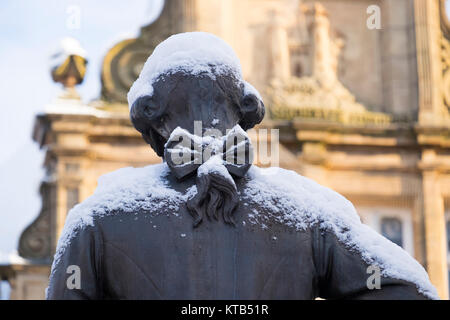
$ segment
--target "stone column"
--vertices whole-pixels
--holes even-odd
[[[329,89],[333,88],[338,81],[337,76],[337,64],[339,53],[343,44],[341,40],[337,39],[335,40],[331,39],[330,30],[330,24],[327,11],[321,4],[315,3],[312,9],[308,11],[312,24],[313,52],[312,61],[313,73],[313,77],[318,80],[324,88]]]
[[[287,31],[283,21],[282,13],[274,9],[270,13],[270,19],[271,19],[268,30],[268,34],[270,43],[271,53],[270,57],[271,57],[272,78],[280,80],[285,80],[289,79],[290,75],[290,65],[289,48]]]
[[[419,134],[418,139],[419,143],[424,144],[421,161],[419,166],[422,171],[422,199],[424,226],[425,254],[425,262],[431,281],[437,288],[439,294],[442,299],[448,299],[449,292],[448,283],[448,276],[444,206],[441,187],[439,181],[439,173],[436,168],[438,163],[436,152],[437,145],[432,148],[433,140],[428,140],[427,136],[433,129],[445,122],[442,81],[441,42],[442,36],[441,25],[440,4],[439,0],[414,0],[414,7],[419,92],[418,98],[419,102],[418,127],[425,128],[430,131]]]
[[[443,107],[442,82],[442,68],[440,42],[442,34],[440,27],[439,0],[415,0],[414,6],[415,14],[416,47],[417,53],[419,93],[419,116],[418,114],[419,123],[428,125],[439,124],[442,120],[441,116]]]
[[[444,204],[440,185],[438,172],[432,168],[425,165],[433,160],[435,154],[434,150],[423,150],[422,164],[425,164],[422,175],[423,181],[423,208],[425,227],[425,239],[426,261],[427,270],[431,281],[437,288],[439,296],[443,299],[449,299],[448,277],[446,240],[445,219]]]

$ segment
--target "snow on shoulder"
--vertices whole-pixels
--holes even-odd
[[[431,283],[426,272],[420,264],[401,248],[380,235],[368,226],[362,224],[352,204],[342,196],[335,192],[291,171],[278,168],[262,169],[253,165],[248,172],[248,180],[245,187],[240,193],[241,199],[267,210],[271,214],[273,219],[299,230],[304,230],[314,225],[319,225],[321,229],[332,232],[343,245],[360,254],[362,259],[368,264],[375,264],[379,266],[383,276],[407,281],[415,284],[419,292],[432,299],[439,299],[436,290]],[[196,188],[191,188],[183,194],[167,186],[166,177],[170,170],[166,163],[140,168],[124,168],[102,176],[93,195],[70,210],[57,246],[52,267],[53,274],[63,254],[79,230],[94,225],[94,219],[116,212],[135,214],[141,210],[146,210],[156,213],[177,214],[178,208],[196,193]],[[264,223],[260,219],[266,215],[249,216],[251,223]]]
[[[364,262],[370,265],[374,264],[379,266],[383,276],[410,282],[415,284],[419,292],[432,299],[439,299],[435,287],[431,284],[428,275],[422,266],[403,249],[382,236],[366,225],[362,223],[352,203],[338,193],[292,171],[279,168],[270,168],[264,169],[252,166],[248,173],[250,178],[245,189],[241,194],[247,200],[267,209],[275,220],[293,227],[298,230],[304,230],[313,225],[318,225],[323,230],[331,231],[337,237],[338,241],[348,248],[359,253]],[[264,221],[260,221],[258,215],[252,215],[250,222],[259,223],[264,227]]]
[[[139,97],[146,96],[151,96],[153,93],[153,84],[160,75],[174,73],[180,71],[195,75],[203,74],[213,78],[217,75],[222,74],[232,74],[244,84],[244,91],[255,95],[262,100],[258,91],[242,79],[242,70],[239,59],[233,49],[224,41],[218,37],[212,34],[204,32],[187,32],[173,35],[162,42],[156,47],[151,55],[147,60],[138,78],[133,84],[130,89],[127,97],[130,108]]]
[[[190,195],[189,193],[182,194],[167,186],[164,177],[169,173],[169,169],[165,163],[162,164],[151,165],[141,168],[135,168],[131,167],[123,168],[101,176],[98,181],[98,186],[93,195],[69,211],[57,246],[52,269],[53,270],[58,263],[65,250],[76,235],[78,231],[85,227],[94,225],[94,218],[103,216],[117,212],[125,212],[136,215],[139,210],[147,210],[156,213],[165,211],[176,214],[180,205],[185,202]]]

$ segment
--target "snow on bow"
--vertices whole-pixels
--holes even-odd
[[[187,207],[194,220],[194,227],[198,226],[203,220],[204,216],[218,220],[221,214],[225,223],[234,225],[233,215],[239,203],[239,199],[235,182],[232,175],[238,178],[242,178],[250,168],[253,158],[253,149],[249,137],[240,126],[236,125],[223,136],[207,135],[203,137],[194,135],[179,127],[173,131],[165,146],[164,158],[173,174],[179,179],[186,177],[197,171],[196,183],[197,193],[192,199],[187,201]]]
[[[249,138],[245,131],[238,124],[223,136],[217,137],[210,135],[202,137],[194,135],[179,127],[174,130],[168,140],[165,146],[165,153],[164,158],[171,170],[177,178],[181,179],[196,171],[199,175],[206,174],[212,170],[223,172],[219,167],[224,166],[228,172],[237,177],[243,177],[250,167],[253,160],[253,148]]]

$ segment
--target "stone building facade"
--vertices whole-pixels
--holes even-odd
[[[58,99],[36,118],[33,139],[46,150],[45,165],[47,175],[41,186],[43,205],[38,216],[22,234],[18,250],[24,261],[0,267],[0,274],[11,283],[13,299],[43,299],[52,256],[68,210],[94,192],[99,175],[126,166],[143,166],[160,161],[130,124],[125,96],[148,56],[158,43],[174,33],[197,30],[212,32],[227,41],[236,51],[243,67],[244,77],[262,93],[268,112],[259,129],[279,129],[279,165],[310,177],[342,194],[354,203],[363,221],[402,247],[424,265],[441,297],[449,299],[450,161],[450,25],[445,13],[445,1],[435,0],[166,0],[162,13],[156,21],[142,28],[138,38],[121,41],[107,52],[103,62],[101,99],[85,105],[72,93]],[[66,76],[80,77],[83,72],[70,72],[66,69]],[[83,64],[74,64],[78,71]],[[255,140],[263,137],[252,135]]]

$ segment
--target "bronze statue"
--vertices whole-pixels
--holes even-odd
[[[128,96],[132,123],[165,163],[142,168],[126,168],[102,177],[96,193],[70,212],[57,248],[47,293],[48,299],[314,299],[318,297],[329,299],[423,299],[438,298],[423,268],[403,250],[361,223],[352,204],[342,196],[293,172],[277,168],[262,169],[252,165],[252,145],[245,132],[263,120],[264,104],[257,91],[243,80],[239,62],[231,48],[220,39],[210,34],[195,32],[174,35],[160,44],[149,58]]]

